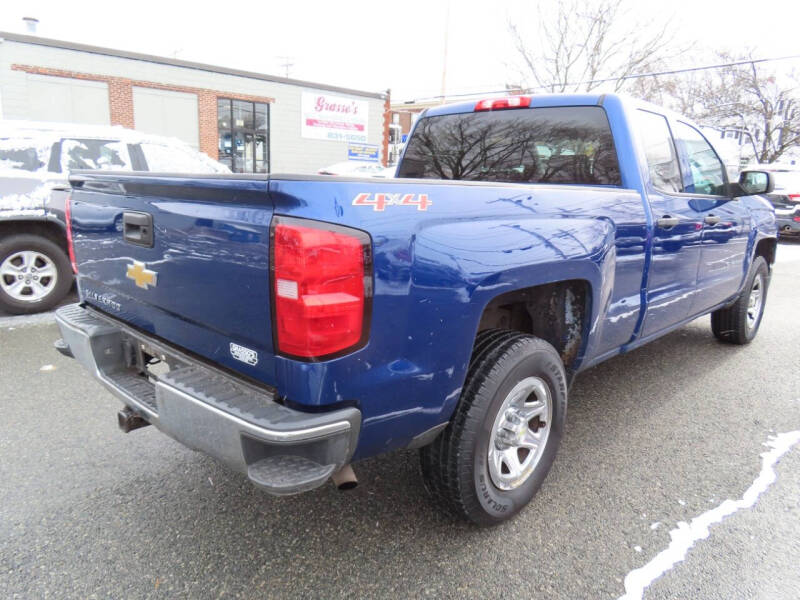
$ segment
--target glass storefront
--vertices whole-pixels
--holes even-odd
[[[218,105],[219,161],[231,168],[233,172],[246,172],[265,173],[269,172],[269,105],[266,104],[219,98]]]

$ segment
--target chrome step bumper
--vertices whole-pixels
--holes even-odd
[[[253,483],[271,493],[281,495],[303,492],[322,485],[334,472],[349,462],[356,445],[361,422],[360,410],[347,408],[325,413],[304,413],[279,404],[272,393],[200,362],[181,351],[88,308],[74,304],[60,308],[55,315],[64,341],[55,347],[62,354],[74,356],[94,377],[125,404],[159,429],[185,445],[215,457],[234,469],[247,475]],[[156,360],[165,368],[158,372],[147,366],[147,357]]]

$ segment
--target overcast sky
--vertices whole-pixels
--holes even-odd
[[[3,0],[0,30],[23,33],[22,16],[38,17],[40,36],[184,59],[266,73],[284,75],[283,56],[291,57],[290,77],[371,91],[392,90],[393,102],[436,95],[441,91],[447,0],[408,0],[400,2],[326,0],[179,2],[136,0],[127,3],[66,0]],[[800,9],[797,0],[672,0],[655,9],[650,2],[633,2],[624,22],[633,28],[638,21],[658,23],[672,17],[680,42],[696,49],[675,62],[694,65],[707,64],[711,49],[754,49],[757,56],[772,57],[799,53]],[[519,80],[514,64],[516,58],[506,30],[509,19],[524,25],[532,22],[531,2],[514,1],[489,3],[470,0],[450,0],[446,89],[449,94],[500,89]]]

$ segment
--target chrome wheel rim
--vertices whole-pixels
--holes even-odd
[[[748,300],[748,304],[746,314],[748,331],[755,327],[759,319],[763,308],[764,293],[764,282],[762,274],[758,274],[754,279]]]
[[[29,250],[23,250],[12,254],[6,257],[0,265],[0,288],[14,300],[24,302],[38,302],[50,294],[57,284],[58,276],[55,264],[51,258],[37,251]]]
[[[488,450],[488,465],[490,476],[494,485],[501,490],[511,490],[519,487],[528,479],[540,460],[545,448],[550,433],[552,417],[552,398],[548,387],[540,377],[528,377],[519,382],[508,394],[498,412],[493,425]]]

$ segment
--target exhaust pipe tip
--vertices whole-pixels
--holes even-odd
[[[343,491],[353,489],[358,486],[358,482],[356,476],[351,466],[349,464],[344,466],[331,476],[334,483],[338,489]]]

